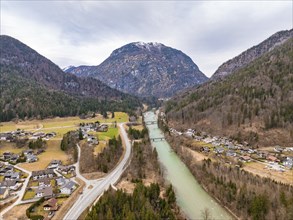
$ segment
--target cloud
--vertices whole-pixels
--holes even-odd
[[[126,1],[1,1],[1,34],[7,34],[20,40],[50,59],[61,67],[69,65],[97,65],[107,58],[113,50],[133,41],[159,42],[180,50],[189,55],[204,73],[210,77],[219,65],[250,47],[259,43],[277,31],[292,28],[292,1],[261,1],[257,2],[243,1],[157,1],[146,1],[142,2]]]

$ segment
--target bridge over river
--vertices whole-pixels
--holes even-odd
[[[182,210],[186,215],[188,219],[202,219],[201,212],[206,208],[208,208],[212,216],[211,219],[222,220],[228,220],[234,218],[223,208],[202,188],[186,166],[185,165],[171,148],[167,141],[165,140],[164,135],[158,127],[157,122],[157,118],[154,112],[148,112],[144,114],[145,123],[149,131],[149,137],[151,141],[152,147],[156,148],[158,155],[158,159],[165,169],[164,170],[164,178],[174,186],[176,196],[176,200],[178,204]]]

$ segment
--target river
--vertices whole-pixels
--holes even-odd
[[[163,140],[159,140],[152,142],[152,147],[155,147],[158,153],[158,158],[161,164],[164,168],[164,176],[167,181],[172,184],[175,190],[176,197],[177,203],[186,216],[190,219],[202,219],[202,211],[207,207],[213,219],[219,219],[224,220],[229,219],[233,219],[230,214],[215,201],[200,185],[189,170],[176,154],[172,150],[170,146],[167,141]],[[150,138],[164,137],[164,135],[158,127],[157,122],[153,122],[155,123],[146,125],[149,131]],[[157,117],[154,113],[150,111],[144,114],[144,118],[145,122],[152,121],[157,121]]]

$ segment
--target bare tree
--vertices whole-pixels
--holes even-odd
[[[210,210],[207,208],[205,208],[205,209],[201,211],[201,215],[203,220],[211,220],[212,218],[212,216]]]

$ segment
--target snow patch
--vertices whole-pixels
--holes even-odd
[[[150,51],[152,48],[156,48],[160,50],[163,45],[163,44],[156,42],[151,42],[147,43],[143,42],[137,42],[133,44],[136,44],[134,45],[142,49],[146,49]]]
[[[69,66],[68,66],[62,69],[64,72],[72,68],[74,68],[76,67],[71,65]]]

